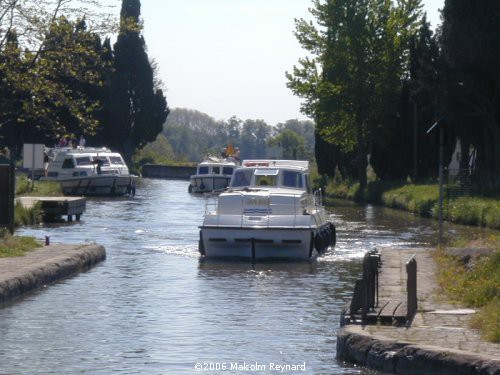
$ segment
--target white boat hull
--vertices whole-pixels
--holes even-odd
[[[218,191],[222,191],[227,188],[231,179],[231,176],[215,175],[211,176],[209,175],[199,176],[195,175],[190,177],[190,181],[189,192],[196,193],[201,193]]]
[[[64,195],[79,196],[121,196],[132,193],[135,188],[135,182],[136,176],[130,175],[96,175],[92,176],[84,176],[57,180],[61,185]]]
[[[201,227],[199,251],[207,258],[220,258],[224,257],[257,259],[289,259],[308,260],[324,253],[330,245],[334,245],[335,239],[335,232],[330,232],[330,238],[325,238],[320,244],[319,234],[327,231],[330,224],[326,224],[320,228],[246,228],[224,227]]]

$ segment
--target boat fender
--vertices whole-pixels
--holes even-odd
[[[326,229],[323,229],[320,234],[322,239],[322,251],[324,254],[328,248],[329,242],[329,238]]]
[[[334,247],[336,244],[336,229],[333,223],[331,223],[329,224],[330,232],[330,246]]]
[[[314,234],[312,231],[311,234],[309,249],[309,258],[312,258],[312,254],[314,249]]]
[[[205,190],[205,184],[204,186],[203,181],[200,185],[200,189],[203,190]]]
[[[323,250],[323,240],[321,236],[320,232],[317,232],[314,238],[314,244],[317,251],[321,254]]]
[[[206,254],[203,241],[202,232],[200,229],[199,236],[199,244],[198,248],[199,252],[202,256],[205,256]]]

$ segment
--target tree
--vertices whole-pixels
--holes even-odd
[[[500,15],[500,3],[483,0],[446,0],[443,10],[443,19],[441,43],[446,64],[446,107],[445,114],[449,123],[453,126],[462,144],[463,158],[461,166],[469,166],[469,149],[474,148],[476,155],[473,165],[476,178],[488,173],[490,182],[498,184],[500,165],[500,103],[500,51],[497,46],[500,41],[500,24],[496,21]]]
[[[281,146],[283,159],[300,160],[313,160],[313,155],[311,150],[306,147],[306,143],[304,138],[292,130],[288,129],[285,129],[277,136],[269,140],[269,146]]]
[[[141,33],[140,10],[140,0],[123,0],[120,16],[120,31],[114,47],[114,74],[112,75],[109,96],[107,102],[106,118],[103,131],[109,146],[123,153],[124,158],[129,161],[136,150],[140,149],[150,142],[154,141],[156,137],[161,131],[169,112],[166,100],[161,89],[154,86],[154,72],[147,55],[145,41]]]
[[[271,132],[271,127],[267,123],[262,120],[253,120],[247,119],[243,124],[241,132],[240,141],[235,144],[240,144],[245,146],[241,151],[240,158],[266,158],[266,152],[267,140]]]
[[[85,131],[92,132],[97,124],[94,117],[96,109],[99,105],[91,93],[98,89],[102,83],[100,72],[103,65],[100,59],[100,40],[96,30],[109,31],[113,25],[109,18],[86,7],[95,3],[91,0],[22,1],[16,0],[0,2],[0,90],[3,94],[0,106],[0,141],[11,148],[14,157],[18,156],[24,141],[51,142],[60,134],[73,131],[81,132]],[[88,31],[87,24],[93,24],[93,31]],[[103,29],[98,21],[102,21],[108,25]],[[73,123],[67,128],[69,122]]]
[[[395,7],[387,0],[358,0],[354,1],[338,0],[314,0],[312,12],[319,26],[303,20],[296,21],[296,37],[303,48],[315,57],[299,59],[299,67],[295,66],[292,73],[287,73],[288,86],[297,95],[305,99],[301,109],[305,113],[316,120],[317,134],[340,150],[343,155],[356,155],[357,175],[362,190],[367,184],[366,170],[368,161],[368,154],[373,144],[383,144],[387,139],[388,128],[387,123],[393,123],[398,109],[402,78],[407,67],[408,49],[408,40],[414,29],[420,13],[420,0],[400,0]],[[316,154],[317,159],[324,156]]]

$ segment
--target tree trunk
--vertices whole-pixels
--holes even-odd
[[[363,132],[363,128],[362,124],[358,124],[356,129],[357,145],[357,160],[358,180],[360,184],[360,190],[358,200],[362,202],[364,201],[366,186],[367,188],[367,157],[365,144],[365,140]]]

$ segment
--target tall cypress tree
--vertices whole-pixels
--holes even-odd
[[[120,31],[114,47],[114,71],[111,81],[109,96],[107,103],[108,109],[104,127],[107,143],[110,147],[122,153],[129,163],[135,151],[142,148],[149,142],[154,141],[160,132],[169,112],[166,100],[161,89],[154,87],[153,74],[153,69],[147,55],[145,41],[141,33],[140,10],[140,0],[123,0],[120,17]]]

